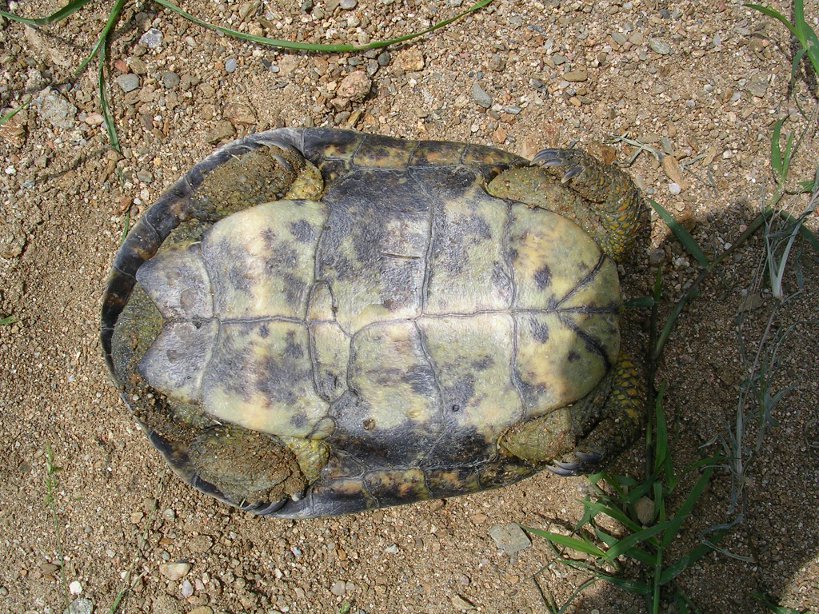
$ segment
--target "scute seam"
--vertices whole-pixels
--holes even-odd
[[[570,290],[557,302],[556,307],[558,307],[582,289],[589,285],[597,275],[601,269],[607,257],[605,253],[601,253],[598,261],[589,273],[577,282],[574,287]]]

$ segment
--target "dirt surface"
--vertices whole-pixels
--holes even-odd
[[[123,147],[122,157],[109,149],[96,92],[96,69],[71,82],[73,70],[93,46],[110,4],[94,2],[62,25],[35,30],[6,22],[0,28],[0,106],[5,112],[32,96],[34,103],[0,130],[0,316],[15,315],[18,322],[0,328],[0,610],[6,612],[107,612],[126,588],[119,612],[544,612],[546,595],[562,602],[587,577],[557,564],[551,548],[540,538],[513,556],[499,549],[489,530],[508,523],[559,530],[578,520],[587,480],[542,474],[504,490],[339,518],[293,522],[257,518],[219,504],[180,482],[161,460],[115,393],[105,368],[98,338],[101,293],[128,214],[134,219],[189,167],[230,138],[277,126],[340,126],[410,138],[434,138],[491,144],[530,158],[539,148],[572,143],[625,160],[635,151],[631,145],[600,146],[609,136],[626,134],[667,155],[663,165],[645,151],[629,169],[640,185],[685,224],[710,255],[727,250],[774,191],[768,145],[774,121],[789,115],[784,131],[805,134],[791,175],[808,179],[819,155],[811,84],[801,80],[789,89],[792,45],[781,25],[728,0],[697,3],[638,0],[498,2],[487,10],[389,54],[307,55],[280,53],[210,33],[148,3],[128,3],[110,49],[112,106]],[[763,612],[753,594],[765,592],[786,607],[819,612],[819,389],[816,257],[803,247],[793,252],[784,284],[788,295],[804,290],[781,307],[761,279],[764,242],[757,233],[710,276],[674,332],[659,378],[666,383],[672,448],[678,467],[720,449],[714,438],[733,427],[742,385],[770,322],[768,344],[786,331],[771,378],[771,395],[792,385],[747,475],[744,517],[723,545],[727,553],[708,555],[675,581],[702,612]],[[457,1],[326,0],[212,3],[183,2],[193,15],[253,33],[316,42],[368,42],[418,29],[457,10]],[[697,264],[652,216],[653,230],[627,267],[630,298],[647,294],[658,266],[664,271],[669,306],[697,275]],[[721,471],[669,554],[670,561],[695,544],[707,527],[730,520],[730,474]],[[599,582],[573,603],[574,612],[644,612],[642,601]],[[17,13],[36,17],[55,11],[61,1],[10,2]],[[639,475],[644,463],[640,445],[619,460],[614,470]],[[794,216],[805,208],[807,197],[787,197],[783,203]],[[641,311],[628,319],[641,332],[647,320]],[[816,29],[819,3],[805,3]],[[772,3],[788,15],[790,3]]]

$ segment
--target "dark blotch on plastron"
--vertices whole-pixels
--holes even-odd
[[[443,167],[430,166],[426,167],[418,167],[410,169],[409,174],[416,179],[424,184],[424,190],[440,199],[445,201],[453,197],[461,196],[467,188],[475,184],[477,179],[475,169],[461,166],[453,167]]]
[[[269,330],[269,326],[266,324],[262,324],[260,328],[259,329],[259,333],[260,337],[264,338],[268,337],[270,333]]]
[[[250,325],[232,323],[229,328],[225,327],[220,335],[220,342],[215,349],[213,357],[209,363],[206,375],[208,380],[217,386],[224,388],[226,392],[237,395],[248,403],[253,395],[249,387],[250,383],[247,378],[241,376],[249,369],[248,361],[250,357],[246,355],[246,347],[237,345],[236,340],[238,335],[247,331],[237,331],[237,327],[245,327]],[[206,386],[204,380],[202,386]]]
[[[409,384],[414,392],[425,397],[430,397],[437,396],[437,391],[434,374],[431,367],[424,365],[415,365],[409,369],[403,377],[403,381]]]
[[[293,404],[298,400],[292,386],[296,382],[313,376],[305,370],[296,370],[294,365],[290,361],[277,356],[266,356],[261,362],[260,376],[256,383],[261,393],[266,397],[278,402],[286,404]]]
[[[485,356],[473,361],[471,364],[474,369],[481,371],[487,370],[494,365],[494,360],[492,356]]]
[[[300,220],[290,224],[290,232],[298,242],[306,243],[312,242],[315,236],[315,230],[311,224],[305,220]]]
[[[539,319],[534,317],[529,318],[529,324],[533,337],[540,343],[545,343],[548,341],[550,332],[547,324]]]
[[[277,245],[277,236],[274,230],[270,228],[266,228],[261,234],[262,239],[268,252],[272,252]]]
[[[504,263],[499,262],[495,262],[493,266],[492,277],[492,284],[499,292],[505,301],[510,302],[513,294],[513,283],[511,277],[507,271]]]
[[[474,375],[465,375],[454,382],[452,386],[447,386],[443,388],[444,401],[451,411],[456,413],[468,405],[475,392],[475,379]]]
[[[219,272],[215,275],[217,283],[220,282],[233,291],[251,295],[256,281],[249,273],[245,265],[247,255],[242,246],[234,244],[225,238],[212,242],[208,242],[207,248],[204,253],[208,271]],[[216,287],[215,296],[224,300],[224,289]],[[226,305],[220,304],[222,301],[217,300],[217,307],[220,312],[226,310]]]
[[[288,331],[285,337],[285,347],[284,356],[290,359],[301,359],[304,355],[304,351],[301,345],[296,340],[294,331]]]
[[[575,350],[571,350],[568,354],[567,359],[570,362],[575,362],[579,360],[580,360],[581,356]]]
[[[303,413],[296,413],[291,416],[290,420],[290,424],[296,429],[303,430],[307,425],[307,416]]]
[[[445,434],[438,439],[428,455],[420,463],[422,468],[434,467],[439,468],[454,468],[480,459],[484,459],[491,455],[491,443],[472,426],[467,427],[454,423],[455,416],[449,414],[445,428]]]
[[[484,218],[477,215],[469,216],[456,216],[446,224],[443,211],[436,211],[436,218],[440,217],[440,223],[437,218],[433,231],[434,239],[432,253],[434,258],[441,261],[441,265],[452,275],[458,275],[463,271],[464,267],[477,265],[468,261],[467,254],[469,247],[475,246],[492,238],[491,228]]]
[[[434,422],[428,422],[422,425],[408,420],[393,429],[384,429],[372,419],[369,404],[352,392],[348,391],[330,407],[330,417],[335,421],[336,429],[325,441],[334,449],[355,450],[355,455],[367,469],[388,468],[417,465],[419,459],[431,449],[434,442],[440,435],[441,425]]]
[[[383,305],[390,311],[394,311],[415,303],[417,295],[416,280],[420,271],[422,260],[405,260],[390,258],[384,258],[381,262],[380,271],[381,291],[379,297]]]
[[[539,290],[543,290],[551,284],[552,275],[548,265],[544,265],[536,271],[534,278],[535,281]]]
[[[520,392],[525,408],[530,409],[538,405],[543,394],[549,391],[545,385],[533,385],[526,382],[521,378],[520,372],[516,366],[513,373],[513,376],[516,386]]]

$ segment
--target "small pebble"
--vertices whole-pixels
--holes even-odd
[[[460,611],[467,611],[474,610],[475,606],[471,602],[457,594],[451,597],[451,602],[454,607]]]
[[[754,97],[761,98],[766,95],[769,84],[767,75],[763,74],[756,74],[749,80],[748,89]]]
[[[82,586],[80,582],[75,580],[69,584],[69,592],[73,595],[78,595],[82,593]]]
[[[492,98],[478,83],[474,83],[471,92],[473,101],[483,108],[489,109],[492,105]]]
[[[191,564],[186,562],[174,562],[176,563],[159,564],[159,571],[163,576],[172,581],[177,581],[182,579],[191,569]]]
[[[651,38],[653,39],[649,39],[649,46],[652,50],[661,55],[668,55],[672,53],[672,49],[669,44],[661,40]]]
[[[355,101],[361,101],[368,95],[372,86],[372,82],[365,72],[360,70],[351,73],[344,78],[339,85],[337,91],[338,97],[346,98]]]
[[[78,598],[71,603],[66,611],[69,614],[93,614],[93,604],[90,599],[82,598]]]
[[[511,557],[530,546],[531,542],[529,538],[519,525],[514,523],[503,525],[494,525],[488,532],[499,548]]]
[[[588,74],[586,71],[578,70],[576,71],[568,71],[562,75],[563,80],[570,82],[583,82],[588,80]]]
[[[39,110],[41,117],[50,123],[56,128],[63,129],[72,129],[75,125],[75,117],[77,113],[77,108],[56,90],[49,87],[44,90],[38,97]]]
[[[396,544],[392,544],[390,545],[384,549],[384,552],[388,554],[397,554],[399,550],[398,546]]]
[[[377,56],[377,61],[380,66],[385,67],[389,65],[391,61],[391,55],[388,51],[384,51]]]
[[[346,585],[344,581],[337,580],[333,583],[330,590],[333,594],[337,596],[343,596],[346,590]]]
[[[163,37],[162,33],[157,29],[151,28],[142,35],[139,42],[149,48],[154,49],[162,45]]]
[[[236,71],[237,65],[237,60],[234,58],[230,58],[226,60],[224,67],[227,73],[232,73]]]
[[[181,584],[180,591],[183,597],[187,599],[193,595],[194,591],[193,586],[189,580],[185,579]]]
[[[636,515],[641,524],[647,526],[654,523],[655,515],[655,505],[653,500],[644,496],[637,500],[634,505]]]
[[[167,71],[162,74],[162,83],[164,88],[168,89],[172,89],[178,85],[181,80],[178,74],[171,71]]]
[[[136,74],[128,73],[117,77],[115,81],[125,94],[138,89],[141,81]]]
[[[356,8],[357,4],[357,0],[341,0],[339,4],[340,7],[345,10],[351,10]]]
[[[670,194],[675,195],[679,195],[681,192],[681,187],[678,183],[674,182],[670,182],[668,186],[669,192]]]

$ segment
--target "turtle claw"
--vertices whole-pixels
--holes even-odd
[[[570,463],[558,462],[552,465],[547,465],[545,468],[549,471],[561,477],[570,477],[578,475],[578,463]]]
[[[594,472],[602,463],[603,457],[600,453],[593,452],[574,451],[574,460],[556,462],[552,465],[545,467],[551,472],[563,477],[570,477]]]
[[[585,169],[582,163],[578,163],[577,150],[565,149],[544,149],[537,153],[532,160],[532,164],[544,167],[568,167],[560,181],[565,184],[575,177],[579,176]]]

